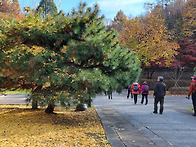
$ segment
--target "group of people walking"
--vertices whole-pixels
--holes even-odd
[[[163,82],[163,77],[161,76],[160,75],[157,79],[157,81],[154,86],[154,91],[153,95],[154,99],[154,109],[153,113],[158,113],[158,103],[160,103],[159,114],[162,114],[164,109],[164,98],[166,94],[166,86]],[[130,85],[129,84],[127,97],[128,99],[131,93],[131,98],[134,98],[134,103],[137,104],[137,96],[140,94],[142,94],[141,104],[143,104],[145,97],[145,105],[149,104],[148,103],[149,87],[146,82],[143,82],[142,86],[141,87],[138,83],[134,83]],[[188,95],[188,99],[192,96],[193,111],[193,116],[196,116],[196,75],[195,75],[191,77],[192,81],[189,88]]]
[[[164,106],[163,108],[164,102],[164,97],[166,93],[166,86],[163,82],[163,77],[161,76],[159,76],[156,83],[155,83],[153,96],[154,96],[155,100],[154,98],[154,109],[153,113],[158,113],[158,106],[157,106],[160,101],[160,106],[159,113],[162,114],[163,112]],[[146,82],[142,82],[144,83],[140,86],[137,82],[135,83],[134,83],[130,85],[129,84],[127,97],[128,99],[131,93],[131,98],[134,98],[134,104],[137,104],[137,98],[139,94],[142,94],[141,104],[143,104],[144,103],[144,99],[145,99],[145,105],[149,104],[148,103],[149,87]]]
[[[143,82],[143,84],[141,87],[138,83],[134,83],[130,85],[129,85],[128,89],[128,93],[127,97],[128,99],[131,93],[131,98],[134,98],[134,102],[136,105],[137,101],[137,97],[140,93],[142,94],[142,98],[141,102],[143,105],[144,99],[145,97],[145,105],[149,104],[148,103],[149,88],[149,87],[146,82]]]

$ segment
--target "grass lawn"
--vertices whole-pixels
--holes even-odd
[[[51,115],[45,113],[43,108],[36,110],[31,110],[30,106],[22,105],[0,105],[0,146],[7,147],[14,146],[25,147],[23,146],[38,147],[73,147],[77,146],[88,147],[94,146],[101,147],[111,147],[106,138],[104,130],[99,118],[94,108],[90,108],[86,111],[80,112],[75,112],[74,109],[69,109],[67,110],[63,108],[59,107],[55,108],[55,114],[49,114]]]
[[[5,91],[0,93],[11,94],[30,94],[30,92],[26,90],[16,90],[14,91],[8,90]]]

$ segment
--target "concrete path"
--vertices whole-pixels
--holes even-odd
[[[152,113],[153,109],[153,98],[151,95],[149,98],[149,105],[144,105],[140,104],[141,96],[139,96],[137,105],[133,104],[133,99],[127,99],[125,94],[114,94],[112,99],[107,99],[107,96],[97,96],[92,103],[95,107],[100,117],[104,127],[107,137],[109,141],[113,147],[177,147],[196,147],[196,117],[192,116],[192,111],[185,109],[192,107],[192,102],[183,96],[165,96],[165,107],[163,115]],[[26,104],[26,99],[27,95],[0,95],[0,104]]]
[[[126,93],[122,94],[114,94],[112,99],[107,99],[107,96],[98,96],[94,99],[93,103],[100,117],[104,127],[107,137],[109,141],[113,147],[151,147],[155,146],[164,147],[196,147],[196,117],[192,116],[192,111],[185,108],[192,108],[192,101],[185,98],[185,96],[165,96],[165,107],[164,111],[162,115],[158,114],[153,114],[153,102],[154,98],[151,96],[149,96],[149,101],[148,105],[144,105],[140,104],[141,96],[138,97],[138,101],[136,105],[133,103],[133,99],[129,98],[128,100],[126,97]]]

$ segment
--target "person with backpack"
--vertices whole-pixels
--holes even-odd
[[[144,97],[146,101],[145,104],[146,106],[148,103],[148,97],[149,91],[149,87],[146,82],[143,82],[143,85],[141,86],[140,93],[142,94],[142,98],[141,103],[142,105],[144,101]]]
[[[190,97],[191,94],[192,96],[193,111],[194,110],[193,116],[196,116],[196,75],[195,75],[191,77],[192,79],[192,83],[190,85],[188,93],[188,100]]]
[[[135,105],[136,103],[137,105],[137,97],[140,91],[140,85],[136,82],[135,84],[134,82],[131,86],[131,91],[133,95]]]
[[[163,82],[163,77],[161,76],[159,76],[156,83],[155,82],[154,91],[154,95],[153,93],[154,99],[154,109],[153,113],[155,113],[156,115],[158,108],[158,106],[157,106],[160,101],[160,108],[159,113],[161,114],[163,113],[164,105],[163,107],[164,103],[164,99],[166,92],[166,86]]]

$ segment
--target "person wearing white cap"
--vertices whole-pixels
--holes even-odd
[[[196,75],[195,75],[191,77],[192,79],[192,83],[190,85],[188,93],[188,100],[190,97],[191,94],[192,96],[192,102],[194,111],[193,116],[196,116]]]
[[[164,97],[166,93],[166,86],[163,82],[163,77],[161,76],[159,76],[156,83],[155,82],[154,91],[154,95],[153,93],[154,97],[154,109],[153,113],[157,113],[158,107],[159,106],[157,106],[160,101],[160,108],[159,113],[161,114],[163,113],[164,105],[163,107],[164,103]]]

